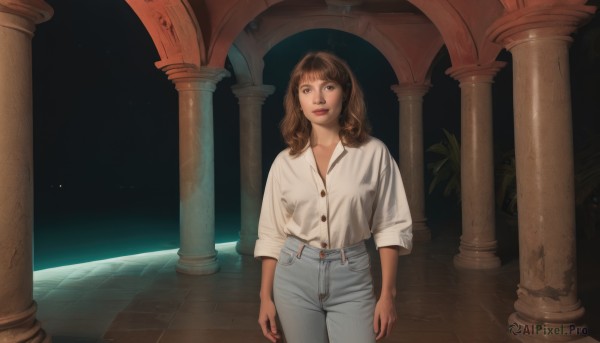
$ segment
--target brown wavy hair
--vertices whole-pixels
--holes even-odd
[[[299,85],[302,80],[317,80],[334,81],[342,87],[343,93],[342,111],[339,117],[340,125],[339,137],[344,145],[353,147],[359,146],[369,139],[370,127],[367,120],[364,96],[359,84],[347,63],[338,57],[328,52],[319,51],[306,54],[297,64],[292,71],[284,100],[285,115],[280,125],[281,132],[284,140],[290,149],[290,155],[296,155],[303,151],[309,141],[312,127],[310,122],[302,112],[299,100]]]

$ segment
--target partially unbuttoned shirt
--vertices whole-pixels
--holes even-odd
[[[282,151],[273,162],[267,179],[259,222],[258,235],[254,253],[255,257],[271,257],[278,259],[282,247],[287,236],[294,236],[314,247],[332,249],[350,246],[373,236],[377,247],[400,246],[400,254],[409,254],[412,248],[412,222],[405,192],[398,166],[385,145],[380,140],[371,137],[367,142],[358,147],[348,147],[338,143],[330,160],[326,175],[326,183],[321,179],[312,150],[309,146],[297,156],[290,156],[289,149]]]

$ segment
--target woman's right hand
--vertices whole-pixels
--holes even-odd
[[[269,340],[274,343],[275,343],[281,339],[281,335],[278,333],[276,321],[276,310],[275,305],[271,299],[266,300],[261,300],[259,316],[258,322],[261,327],[264,336]]]

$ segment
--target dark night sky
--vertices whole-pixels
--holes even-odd
[[[162,204],[177,213],[178,155],[177,92],[164,73],[153,66],[159,57],[143,25],[124,1],[46,0],[56,11],[50,22],[39,24],[33,41],[35,165],[36,208],[39,213],[51,207],[53,188],[60,184],[81,200],[110,197],[111,192],[125,190],[163,193]],[[398,104],[396,96],[389,87],[397,82],[389,64],[378,51],[362,39],[345,33],[329,30],[314,30],[296,35],[276,46],[265,57],[264,83],[276,86],[276,92],[266,100],[263,109],[263,172],[265,176],[274,157],[283,147],[278,129],[282,114],[282,99],[290,69],[307,50],[329,49],[347,60],[357,75],[365,91],[373,133],[387,144],[394,156],[398,159]],[[220,82],[214,95],[216,202],[218,216],[239,212],[239,169],[235,167],[239,157],[239,121],[237,101],[229,88],[235,83],[235,76]],[[597,45],[598,19],[581,30],[572,49],[573,101],[576,144],[599,131],[597,86],[600,82]],[[443,73],[451,64],[446,53],[442,53],[432,73],[432,88],[424,99],[424,147],[441,141],[443,127],[460,136],[460,92],[457,82]],[[494,133],[496,149],[503,152],[513,146],[510,53],[503,51],[498,59],[510,62],[497,76],[494,85]],[[429,199],[427,216],[432,217],[450,201],[435,192]],[[426,162],[434,157],[426,153]]]

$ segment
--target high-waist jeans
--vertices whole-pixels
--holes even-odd
[[[284,333],[288,343],[368,343],[375,342],[375,334],[373,328],[373,321],[375,302],[369,255],[363,242],[343,249],[319,249],[303,243],[295,237],[288,237],[282,249],[275,273],[274,286],[274,299],[278,315],[282,324]]]

